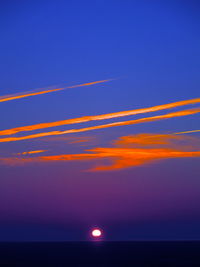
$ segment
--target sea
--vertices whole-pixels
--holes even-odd
[[[150,267],[159,266],[163,267],[170,266],[185,266],[189,267],[196,266],[200,266],[200,241],[159,241],[117,242],[105,242],[99,241],[101,242],[0,242],[0,266],[63,266],[78,266],[82,267],[97,266],[101,267],[108,266],[118,267],[116,266]]]

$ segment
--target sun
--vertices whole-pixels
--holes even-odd
[[[102,231],[100,229],[96,228],[94,229],[93,229],[91,233],[94,238],[97,238],[102,236]]]

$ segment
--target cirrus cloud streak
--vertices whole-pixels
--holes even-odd
[[[111,79],[107,80],[104,80],[98,81],[87,83],[71,86],[66,87],[62,88],[53,89],[47,90],[36,90],[19,93],[15,94],[0,96],[0,102],[4,102],[18,99],[23,98],[29,97],[32,96],[44,94],[53,92],[62,91],[67,89],[81,87],[86,86],[90,86],[95,84],[107,82],[111,80]]]
[[[148,108],[136,109],[131,110],[112,113],[98,115],[90,116],[85,116],[77,118],[58,121],[53,122],[43,123],[26,126],[19,127],[3,130],[0,131],[0,135],[10,135],[26,131],[30,131],[42,129],[59,126],[74,124],[83,123],[91,121],[96,121],[110,119],[123,117],[128,116],[153,112],[169,109],[187,105],[195,104],[200,103],[200,98],[195,98],[197,99],[193,99],[175,102],[166,104],[149,107]]]
[[[59,135],[75,133],[85,132],[93,130],[96,130],[108,128],[119,126],[123,126],[137,124],[162,120],[165,119],[180,117],[185,116],[192,115],[196,114],[200,112],[200,108],[192,108],[194,109],[190,109],[169,113],[162,115],[155,116],[132,120],[117,122],[95,126],[82,128],[78,129],[71,129],[64,131],[53,131],[24,136],[18,137],[14,137],[0,138],[0,142],[9,142],[25,140],[33,139],[42,137]]]

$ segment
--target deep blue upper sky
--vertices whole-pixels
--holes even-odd
[[[31,89],[66,83],[68,85],[107,78],[122,78],[114,84],[100,88],[91,88],[67,93],[48,96],[48,104],[44,107],[51,113],[52,119],[60,117],[62,112],[67,109],[72,115],[95,113],[101,113],[103,103],[105,112],[143,106],[196,97],[198,96],[200,79],[199,74],[200,42],[199,29],[200,23],[198,14],[199,6],[198,1],[77,1],[24,1],[12,2],[1,1],[1,39],[0,46],[1,58],[0,62],[1,82],[0,86],[2,94],[25,91]],[[7,111],[7,118],[4,125],[8,128],[11,121],[15,123],[13,116],[13,109],[18,108],[20,113],[26,105],[35,107],[35,100],[24,103],[22,99],[19,105],[11,103]],[[45,121],[45,115],[41,114],[43,104],[36,102],[38,111],[29,111],[29,118],[23,118],[22,124],[27,123],[28,119]],[[59,109],[52,108],[52,104],[59,100]]]

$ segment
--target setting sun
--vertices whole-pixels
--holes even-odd
[[[102,235],[102,233],[100,229],[93,229],[92,232],[92,236],[96,238],[97,237],[101,237]]]

